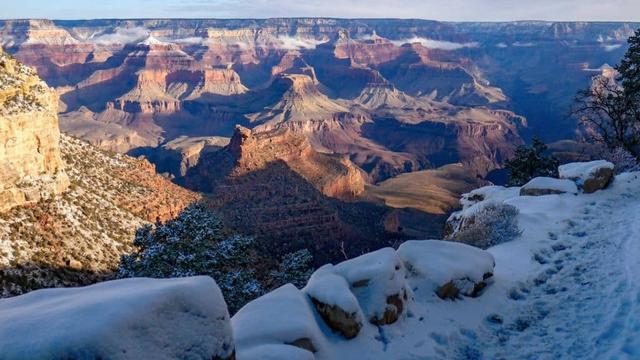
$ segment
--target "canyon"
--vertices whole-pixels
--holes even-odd
[[[549,143],[570,144],[578,130],[576,120],[567,116],[575,91],[589,85],[590,78],[616,64],[626,48],[626,39],[638,24],[571,22],[452,23],[422,20],[293,18],[229,20],[205,19],[92,20],[72,21],[36,20],[0,20],[0,43],[9,53],[33,68],[59,96],[60,130],[107,151],[147,158],[164,177],[203,195],[233,230],[257,236],[266,244],[280,241],[286,250],[308,247],[327,261],[376,249],[398,239],[440,235],[447,214],[457,207],[460,194],[499,179],[500,168],[518,146],[536,135]]]

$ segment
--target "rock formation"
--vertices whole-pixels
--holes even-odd
[[[32,70],[16,61],[0,49],[0,211],[5,211],[15,206],[34,203],[61,193],[68,187],[69,183],[60,154],[59,141],[60,135],[57,114],[57,96]]]
[[[354,201],[364,190],[365,178],[363,172],[344,156],[316,152],[304,136],[287,129],[276,129],[264,132],[258,132],[238,127],[228,146],[218,151],[203,155],[196,166],[188,171],[182,180],[191,188],[207,193],[210,202],[224,218],[226,225],[237,231],[254,235],[267,244],[278,243],[279,247],[268,246],[269,250],[275,252],[294,251],[306,246],[313,254],[316,261],[340,258],[343,251],[349,253],[356,252],[364,247],[379,247],[389,236],[382,227],[381,220],[388,210],[383,207]]]
[[[193,180],[186,180],[195,183],[197,188],[210,192],[222,181],[227,177],[242,178],[262,169],[268,168],[271,163],[282,162],[292,170],[311,184],[319,191],[326,196],[344,200],[353,200],[363,192],[365,182],[363,173],[345,157],[320,153],[314,150],[306,138],[292,131],[281,129],[259,132],[252,131],[246,128],[238,127],[228,146],[222,150],[205,157],[198,165]],[[221,167],[212,165],[224,161],[233,166],[225,172],[219,172]]]

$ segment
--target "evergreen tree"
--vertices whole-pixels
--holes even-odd
[[[175,219],[155,226],[147,225],[137,231],[134,241],[137,251],[122,257],[118,275],[122,277],[145,277],[160,278],[205,275],[211,276],[219,285],[232,312],[237,311],[242,305],[264,293],[264,289],[256,277],[255,268],[256,260],[254,239],[249,237],[225,234],[220,220],[203,205],[197,204],[187,208]]]
[[[627,96],[634,98],[636,101],[640,96],[640,29],[638,29],[633,36],[628,39],[629,48],[620,63],[616,68],[619,74],[618,80],[622,85]]]
[[[271,272],[271,278],[273,282],[273,288],[278,287],[285,284],[290,283],[299,288],[304,287],[313,270],[311,265],[313,258],[307,248],[296,252],[285,255],[282,259],[277,270]]]
[[[546,155],[547,147],[543,142],[534,137],[532,146],[519,146],[517,149],[513,158],[505,162],[505,167],[509,173],[509,177],[508,186],[522,186],[534,178],[543,176],[548,177],[558,177],[558,169],[559,161],[553,157]]]

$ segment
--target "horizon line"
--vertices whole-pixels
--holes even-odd
[[[219,20],[223,21],[240,20],[258,20],[262,21],[267,20],[279,20],[316,19],[339,20],[382,20],[405,21],[422,21],[446,23],[631,23],[640,24],[640,20],[542,20],[528,19],[506,20],[440,20],[424,18],[379,17],[333,17],[311,16],[292,16],[288,17],[249,17],[245,18],[239,17],[141,17],[138,18],[134,17],[129,18],[125,17],[119,18],[115,17],[107,18],[43,18],[39,17],[29,18],[1,18],[0,21],[27,21],[34,20],[59,21],[117,21],[115,20],[125,21],[171,20]]]

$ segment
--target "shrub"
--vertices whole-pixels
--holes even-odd
[[[255,250],[255,240],[250,237],[225,234],[220,220],[203,205],[197,204],[185,209],[176,219],[154,226],[147,225],[137,230],[134,243],[138,250],[131,254],[122,256],[118,273],[118,277],[150,277],[154,278],[181,277],[200,275],[208,275],[215,279],[224,295],[230,310],[234,312],[247,302],[261,295],[264,291],[262,286],[256,279],[254,267],[256,261]]]
[[[559,161],[552,156],[546,156],[547,147],[543,142],[534,137],[532,146],[519,146],[517,149],[513,158],[505,162],[505,167],[509,173],[509,177],[508,186],[521,186],[525,184],[535,177],[558,177],[558,169]]]
[[[118,277],[145,277],[160,278],[205,275],[211,276],[222,290],[230,312],[234,313],[245,304],[263,294],[267,288],[279,286],[289,282],[299,287],[304,286],[312,270],[311,266],[312,256],[306,249],[284,256],[278,265],[277,270],[269,271],[264,264],[276,262],[258,254],[256,240],[252,237],[227,234],[224,230],[221,220],[202,204],[195,204],[188,207],[176,218],[163,224],[147,225],[137,230],[134,241],[137,250],[130,254],[122,256],[118,272]],[[262,268],[258,274],[257,267]]]
[[[307,249],[303,249],[296,252],[285,255],[279,265],[277,270],[272,271],[270,275],[273,283],[271,287],[275,288],[290,283],[299,288],[304,287],[312,272],[312,268],[311,265],[313,258],[311,254]]]
[[[448,236],[448,240],[460,242],[484,249],[513,240],[520,236],[521,232],[518,226],[517,217],[519,213],[518,209],[512,205],[504,204],[489,204],[471,216],[462,219],[457,228]]]
[[[640,165],[635,157],[628,151],[621,147],[618,147],[612,150],[608,150],[605,152],[604,159],[609,161],[615,165],[614,171],[616,175],[625,172],[640,171]]]

